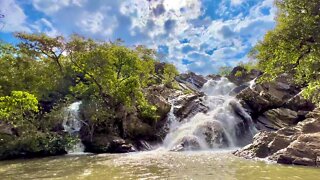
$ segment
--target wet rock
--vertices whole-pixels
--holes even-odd
[[[315,105],[311,102],[302,97],[301,93],[298,93],[298,94],[289,99],[284,105],[284,107],[291,109],[295,111],[302,111],[307,112],[312,111],[315,107]]]
[[[125,138],[128,138],[132,140],[148,140],[153,141],[158,140],[158,138],[154,132],[156,132],[156,127],[154,124],[153,126],[147,123],[143,122],[134,115],[132,115],[132,116],[124,120],[123,119],[123,124],[124,134]]]
[[[182,119],[189,118],[195,115],[196,113],[201,112],[205,112],[209,109],[203,103],[203,98],[202,100],[203,94],[196,93],[198,94],[191,94],[183,96],[182,96],[175,101],[174,103],[175,107],[174,109],[174,113],[177,118]]]
[[[139,140],[141,141],[137,141],[135,144],[135,148],[136,147],[138,151],[149,151],[153,149],[153,148],[148,142],[144,140]]]
[[[195,136],[186,136],[182,138],[177,145],[176,145],[170,150],[173,151],[185,151],[196,150],[200,150],[201,148],[201,146],[197,137]]]
[[[210,74],[212,75],[208,75],[207,78],[217,81],[221,79],[221,76],[220,75]]]
[[[271,159],[276,159],[277,162],[283,164],[292,164],[310,166],[315,166],[320,165],[320,159],[319,161],[320,153],[320,132],[316,133],[308,134],[303,134],[299,136],[297,140],[293,141],[288,147],[278,152],[271,157]]]
[[[198,127],[198,129],[195,133],[205,137],[205,140],[207,144],[210,148],[219,148],[228,147],[229,143],[223,128],[220,122],[218,121],[210,121]]]
[[[176,79],[178,80],[176,81],[183,82],[187,82],[193,85],[197,88],[200,89],[207,81],[207,79],[200,75],[198,75],[192,72],[191,72],[184,74],[180,74]]]
[[[314,109],[315,106],[309,101],[305,99],[301,96],[301,87],[295,84],[292,76],[288,74],[283,74],[276,78],[274,82],[266,82],[261,84],[257,84],[250,87],[244,89],[239,93],[236,96],[240,101],[242,105],[247,111],[251,116],[254,122],[256,122],[256,128],[263,130],[277,130],[283,127],[289,126],[293,125],[302,120],[305,119],[306,114],[310,111]]]
[[[244,147],[240,150],[238,150],[235,152],[233,153],[237,156],[239,156],[247,158],[252,158],[256,157],[260,158],[264,158],[268,156],[270,152],[268,145],[273,139],[273,138],[277,135],[273,132],[262,131],[257,134],[254,137],[253,143],[248,145]]]
[[[258,123],[260,123],[264,125],[266,127],[275,130],[277,130],[281,128],[290,126],[294,125],[298,123],[298,113],[289,109],[283,108],[275,108],[277,109],[272,109],[267,111],[263,113],[263,115],[257,118]]]
[[[251,109],[254,114],[252,114],[253,116],[257,114],[259,114],[273,108],[274,107],[280,107],[284,102],[280,99],[262,91],[260,93],[250,88],[247,88],[243,90],[235,97],[239,99],[240,99],[243,104],[243,106],[247,106]]]
[[[243,108],[239,102],[235,101],[231,101],[230,104],[236,114],[242,119],[246,126],[247,128],[252,123],[252,119],[248,112]]]
[[[109,152],[112,153],[123,153],[132,152],[136,151],[132,144],[129,144],[124,141],[126,140],[120,139],[115,139],[111,141],[109,148]]]
[[[132,144],[128,143],[126,143],[126,141],[118,137],[114,136],[107,135],[103,134],[98,134],[94,136],[92,141],[86,142],[85,140],[84,144],[86,148],[85,149],[86,152],[99,153],[123,153],[132,152],[136,151]]]
[[[230,95],[237,95],[238,94],[243,90],[249,87],[248,86],[247,84],[243,84],[239,86],[238,86],[231,91]]]

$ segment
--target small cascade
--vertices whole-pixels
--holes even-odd
[[[244,110],[236,98],[230,95],[230,93],[235,87],[234,83],[229,82],[227,78],[222,78],[218,81],[210,80],[202,87],[201,91],[206,95],[204,98],[204,103],[209,109],[207,113],[200,112],[188,119],[178,120],[173,113],[174,104],[172,100],[172,109],[168,115],[169,117],[170,128],[169,132],[165,138],[163,146],[167,149],[175,151],[184,150],[203,150],[221,148],[227,148],[241,146],[242,138],[252,138],[252,133],[248,133],[250,137],[246,136],[240,137],[238,136],[246,130],[240,128],[242,123],[242,126],[244,121],[235,111],[234,107],[240,108],[241,113],[246,111]],[[248,128],[247,131],[251,131],[251,128]],[[250,120],[250,126],[252,125]]]
[[[254,87],[256,84],[256,80],[257,78],[252,79],[254,80],[249,81],[249,87],[250,89],[254,89]]]
[[[62,125],[63,125],[64,130],[70,134],[72,136],[77,137],[79,136],[79,132],[81,128],[82,124],[81,120],[79,116],[79,108],[82,102],[80,100],[79,102],[75,102],[70,105],[67,109],[66,107],[64,120]],[[68,154],[74,154],[83,153],[84,151],[84,146],[79,138],[79,142],[72,147],[72,148],[67,150],[68,152]]]

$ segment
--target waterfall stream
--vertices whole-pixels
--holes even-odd
[[[63,123],[64,130],[70,134],[70,135],[78,138],[80,129],[81,129],[82,124],[81,120],[79,116],[79,108],[82,102],[80,101],[72,103],[69,107],[67,107],[65,111],[65,115]],[[67,150],[68,152],[68,154],[75,154],[82,153],[84,150],[84,146],[79,138],[79,142],[72,147],[72,148]]]
[[[240,146],[241,142],[245,138],[252,138],[254,133],[254,129],[250,127],[247,131],[251,131],[247,136],[239,137],[239,133],[243,132],[239,125],[243,124],[243,119],[236,114],[234,107],[240,108],[240,111],[246,113],[236,98],[229,93],[236,87],[233,83],[229,82],[227,78],[222,78],[218,81],[210,80],[202,87],[201,91],[205,94],[204,103],[209,109],[207,113],[200,112],[188,119],[178,120],[173,113],[174,103],[172,103],[172,108],[168,116],[169,124],[169,132],[164,141],[164,147],[167,149],[176,151],[181,150],[203,150],[221,148],[230,148]]]

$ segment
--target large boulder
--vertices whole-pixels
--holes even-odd
[[[279,151],[273,155],[272,155],[271,159],[273,159],[282,164],[292,164],[310,166],[319,166],[320,164],[320,132],[316,132],[318,133],[307,134],[303,134],[301,135],[287,147]]]
[[[224,131],[224,129],[219,121],[210,121],[198,127],[197,131],[195,133],[205,137],[206,144],[211,148],[219,148],[228,147],[229,143],[226,135]]]
[[[185,151],[196,150],[200,150],[201,148],[201,143],[200,143],[198,138],[195,136],[189,135],[191,136],[184,136],[184,137],[180,139],[179,143],[178,143],[170,150],[173,151]]]
[[[244,147],[240,150],[235,151],[234,153],[237,157],[238,156],[246,158],[253,158],[257,157],[260,158],[264,158],[268,156],[269,154],[268,144],[272,141],[275,136],[275,133],[272,132],[262,131],[257,134],[254,137],[253,143],[250,144]]]
[[[196,113],[201,112],[206,112],[208,109],[209,108],[205,106],[203,102],[203,98],[204,94],[198,93],[190,93],[192,94],[183,95],[178,97],[174,103],[174,110],[173,112],[175,116],[181,120],[187,118],[193,117]]]
[[[129,143],[119,137],[115,136],[108,135],[104,134],[97,134],[93,137],[92,141],[84,141],[85,149],[86,152],[99,153],[123,153],[132,152],[136,151],[132,144]]]

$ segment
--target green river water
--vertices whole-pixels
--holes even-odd
[[[320,169],[295,166],[287,166],[255,160],[247,160],[233,156],[230,151],[222,152],[178,152],[153,151],[149,152],[144,152],[125,154],[111,154],[71,156],[72,155],[36,159],[4,161],[0,162],[0,180],[15,179],[95,179],[195,179],[230,180],[237,179],[241,180],[270,179],[292,179],[315,180],[320,179]]]

